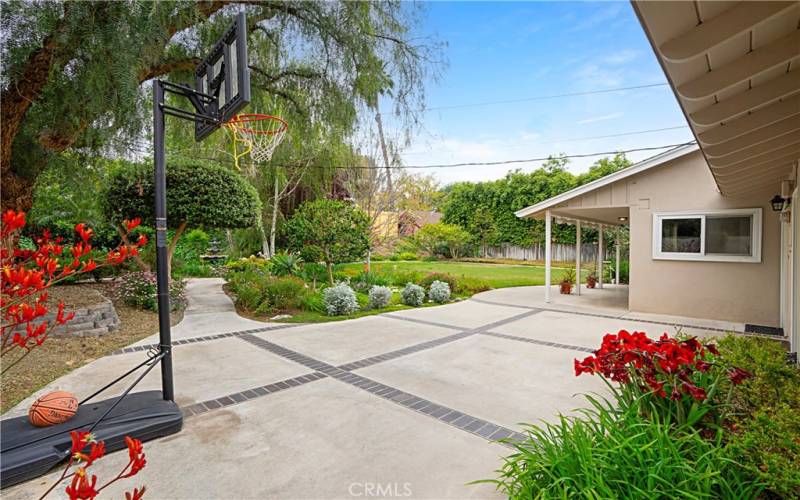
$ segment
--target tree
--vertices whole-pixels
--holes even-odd
[[[170,161],[166,168],[168,224],[174,225],[174,233],[168,248],[168,268],[171,269],[172,257],[179,238],[187,228],[243,228],[259,224],[260,201],[254,188],[239,174],[223,167],[195,160],[183,162]],[[140,218],[144,220],[154,220],[154,198],[153,169],[150,164],[127,164],[114,171],[110,177],[104,207],[106,218],[116,224],[125,219]]]
[[[490,211],[484,207],[479,207],[476,211],[469,228],[470,233],[476,237],[480,243],[482,257],[486,257],[488,244],[488,241],[495,236],[497,229],[492,215]]]
[[[445,201],[443,205],[443,222],[458,225],[468,230],[486,245],[498,245],[504,243],[521,246],[528,246],[544,240],[544,222],[515,217],[514,212],[629,166],[631,162],[621,154],[610,159],[604,158],[597,161],[590,167],[588,172],[575,176],[566,169],[568,159],[561,157],[552,157],[541,167],[527,174],[518,170],[507,173],[504,178],[494,181],[474,183],[470,182],[456,183],[445,188]],[[575,231],[573,226],[555,225],[553,229],[554,241],[562,243],[575,243]],[[592,230],[584,234],[585,241],[592,241]],[[494,231],[489,230],[487,213],[493,222]]]
[[[270,95],[283,109],[290,108],[310,122],[321,123],[338,131],[351,132],[361,109],[375,107],[380,94],[390,95],[403,123],[412,124],[424,99],[424,83],[436,68],[437,45],[424,38],[413,38],[418,7],[402,2],[306,2],[223,0],[153,2],[140,0],[80,2],[59,0],[39,1],[8,0],[0,12],[3,58],[0,103],[0,167],[3,179],[3,208],[30,208],[32,186],[39,173],[58,154],[71,148],[131,153],[145,130],[150,111],[149,92],[141,85],[154,78],[166,77],[177,82],[193,81],[193,69],[241,8],[248,9],[250,68],[254,96],[260,92]]]
[[[457,259],[470,244],[472,237],[467,231],[457,225],[442,223],[427,224],[414,234],[412,238],[416,245],[430,256],[434,257],[439,249],[446,249],[449,253],[451,258]]]
[[[394,183],[396,194],[396,205],[399,210],[422,211],[434,211],[439,209],[444,197],[440,184],[433,175],[412,174],[404,170],[400,170]]]
[[[299,252],[306,262],[325,262],[327,270],[329,282],[333,286],[333,264],[349,262],[362,258],[369,247],[369,218],[363,210],[343,201],[320,199],[303,203],[287,223],[286,230],[290,249]]]

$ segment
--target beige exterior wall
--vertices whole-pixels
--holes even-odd
[[[777,186],[746,197],[724,197],[718,192],[716,184],[700,151],[695,151],[643,172],[594,190],[554,207],[553,214],[591,219],[613,223],[622,215],[629,216],[630,232],[630,270],[629,309],[635,311],[742,322],[771,326],[780,326],[781,305],[780,278],[781,232],[779,216],[771,210],[769,200],[776,192]],[[668,212],[761,207],[762,211],[761,263],[660,260],[653,259],[653,213]]]
[[[629,198],[631,202],[630,215],[630,287],[629,306],[631,310],[779,326],[780,320],[780,220],[768,204],[773,193],[768,192],[737,198],[724,197],[720,195],[710,172],[700,152],[695,152],[626,180]],[[762,257],[759,263],[653,260],[652,255],[653,213],[659,212],[741,208],[751,208],[762,207]]]

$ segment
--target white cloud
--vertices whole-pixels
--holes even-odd
[[[603,62],[613,65],[619,65],[627,63],[637,58],[642,55],[642,51],[630,49],[623,49],[603,57]]]
[[[592,117],[577,121],[576,123],[581,125],[595,123],[614,119],[622,117],[625,114],[622,112],[616,112],[614,113]]]

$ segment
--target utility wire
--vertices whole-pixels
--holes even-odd
[[[675,130],[688,128],[688,125],[677,126],[627,132],[596,136],[544,140],[525,143],[497,144],[492,146],[507,148],[514,148],[542,144],[550,144],[566,142],[574,142],[599,139],[638,135],[657,132]],[[415,155],[424,154],[428,155],[432,153],[455,153],[460,152],[455,150],[427,150],[423,151],[414,151],[399,153],[403,156],[408,155]]]
[[[666,149],[673,149],[697,143],[691,140],[690,142],[657,146],[635,148],[623,150],[564,155],[551,155],[544,157],[486,162],[469,162],[446,164],[422,165],[397,165],[388,167],[394,169],[418,169],[449,168],[475,166],[484,166],[505,165],[546,161],[552,158],[568,158],[568,159],[625,154],[633,152],[652,151]],[[357,170],[381,170],[385,168],[380,166],[352,165],[350,166],[329,166],[311,165],[307,168],[320,169]],[[193,156],[193,158],[214,161],[219,161],[219,158]],[[241,164],[247,166],[254,166],[252,162]]]
[[[422,109],[422,111],[442,110],[486,106],[500,104],[505,104],[544,100],[579,96],[610,93],[648,88],[667,86],[667,82],[662,83],[650,84],[626,87],[621,87],[560,94],[538,96],[506,100],[490,101],[430,107]]]

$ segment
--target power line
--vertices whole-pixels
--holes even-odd
[[[475,166],[492,166],[546,161],[552,158],[568,158],[568,159],[615,155],[636,152],[651,151],[677,148],[697,143],[691,140],[690,142],[657,146],[634,148],[623,150],[597,152],[580,154],[560,155],[556,156],[552,155],[544,157],[485,162],[468,162],[448,164],[420,165],[399,165],[389,167],[395,169],[418,169],[449,168]],[[362,165],[340,166],[326,166],[310,165],[306,168],[321,169],[354,170],[381,170],[385,167]],[[193,156],[193,158],[214,161],[219,161],[219,158]],[[243,163],[246,166],[252,166],[253,162]],[[275,165],[277,168],[281,165]]]
[[[541,144],[549,144],[567,142],[571,142],[628,136],[637,135],[688,128],[688,125],[677,126],[660,128],[611,134],[607,135],[559,139],[545,140],[526,143],[498,144],[495,146],[506,148],[513,148]],[[413,155],[437,153],[444,153],[451,152],[455,153],[460,152],[453,150],[428,150],[424,151],[413,151],[399,154],[404,155]]]
[[[425,108],[421,111],[441,110],[485,106],[500,104],[506,104],[544,100],[589,95],[611,93],[632,90],[668,86],[669,84],[665,82],[663,83],[650,84],[626,87],[621,87],[560,94],[547,95],[507,100],[490,101],[442,106],[430,107]]]
[[[397,168],[420,169],[433,168],[449,168],[469,166],[485,166],[502,165],[542,161],[546,161],[555,156],[551,155],[546,157],[485,162],[470,162],[446,164],[428,165],[409,165],[394,167]],[[690,141],[690,142],[660,146],[635,148],[623,150],[599,152],[582,154],[562,155],[556,156],[559,158],[582,158],[598,156],[603,156],[632,153],[631,152],[651,151],[655,150],[676,148],[695,143],[697,141]],[[369,168],[360,166],[356,168]]]

